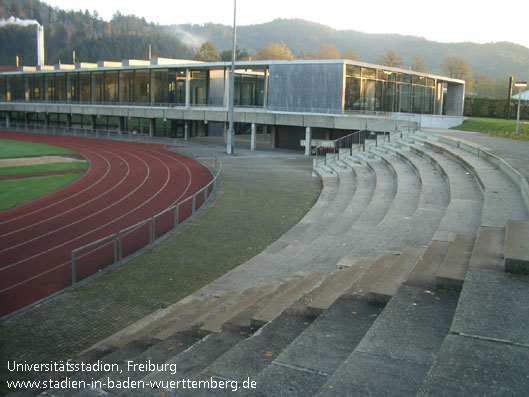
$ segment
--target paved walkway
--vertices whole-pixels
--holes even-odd
[[[453,137],[455,137],[478,144],[488,149],[489,151],[505,160],[529,180],[529,141],[517,141],[501,138],[490,137],[481,133],[453,130],[423,129],[424,132],[431,133]]]

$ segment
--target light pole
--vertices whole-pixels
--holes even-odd
[[[233,154],[234,150],[234,85],[234,75],[236,43],[236,0],[234,0],[234,14],[233,35],[233,39],[232,58],[230,75],[229,88],[229,116],[228,114],[229,124],[227,136],[227,154]]]
[[[522,88],[527,87],[527,82],[516,82],[514,85],[514,86],[519,88],[518,99],[517,117],[516,132],[516,136],[520,135],[519,134],[519,127],[520,113],[521,93]]]

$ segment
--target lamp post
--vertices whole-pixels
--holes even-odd
[[[229,124],[227,136],[227,154],[233,154],[234,150],[234,85],[234,75],[236,43],[236,0],[234,0],[234,14],[233,35],[233,39],[232,58],[230,75],[229,88],[229,115],[228,113]]]
[[[516,136],[520,135],[519,134],[519,127],[520,113],[521,93],[522,88],[527,87],[527,82],[516,82],[514,85],[514,86],[519,88],[518,99],[517,117],[516,132]]]

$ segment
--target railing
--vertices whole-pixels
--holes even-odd
[[[170,138],[150,137],[145,135],[132,138],[134,142],[145,144],[152,143],[164,144],[165,148],[178,154],[193,158],[208,168],[212,175],[212,180],[205,186],[192,195],[174,205],[151,217],[103,238],[72,250],[70,254],[70,261],[55,267],[53,271],[66,267],[71,274],[71,281],[63,283],[52,293],[51,297],[84,283],[110,269],[118,267],[175,233],[205,209],[207,203],[214,198],[219,186],[222,169],[222,165],[218,156],[210,152],[201,152],[199,147],[194,147],[176,139]],[[53,127],[35,128],[31,131],[19,125],[11,125],[9,130],[70,136],[130,141],[130,135],[120,134],[116,131],[92,131],[67,128]],[[32,281],[49,276],[49,270],[33,277]],[[25,283],[7,289],[14,290],[21,288],[26,288]],[[1,320],[9,318],[5,315]]]
[[[198,159],[212,171],[213,178],[208,184],[191,196],[180,202],[149,218],[96,241],[75,249],[71,253],[71,269],[72,279],[71,286],[75,286],[79,281],[87,278],[95,273],[107,268],[111,269],[120,266],[125,262],[147,249],[152,248],[157,242],[166,238],[177,231],[204,209],[206,204],[210,201],[216,192],[220,181],[221,165],[220,159],[214,154],[210,160],[214,160],[212,164],[204,163],[205,158]]]
[[[376,132],[365,130],[360,130],[347,135],[332,141],[326,145],[318,146],[313,152],[315,156],[313,163],[315,168],[322,165],[326,165],[328,160],[339,160],[341,155],[352,155],[354,151],[365,151],[366,146],[373,145],[378,147],[379,135],[382,135],[382,139],[389,142],[391,138],[391,133],[388,131],[380,132]]]

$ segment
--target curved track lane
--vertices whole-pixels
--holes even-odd
[[[65,137],[0,132],[0,139],[11,139],[60,146],[77,152],[90,162],[90,168],[82,178],[67,187],[32,202],[0,213],[0,315],[8,314],[70,286],[72,278],[70,263],[71,251],[136,224],[157,214],[192,195],[211,181],[212,176],[204,166],[188,158],[163,150],[163,146]],[[96,260],[85,253],[86,260],[78,266],[78,279],[86,277],[102,268],[94,264]],[[125,251],[134,251],[145,242],[146,230],[139,230],[130,234]],[[157,235],[170,227],[168,217],[157,225]],[[192,209],[188,206],[183,206],[181,220]],[[112,245],[102,248],[108,252],[113,252]]]

